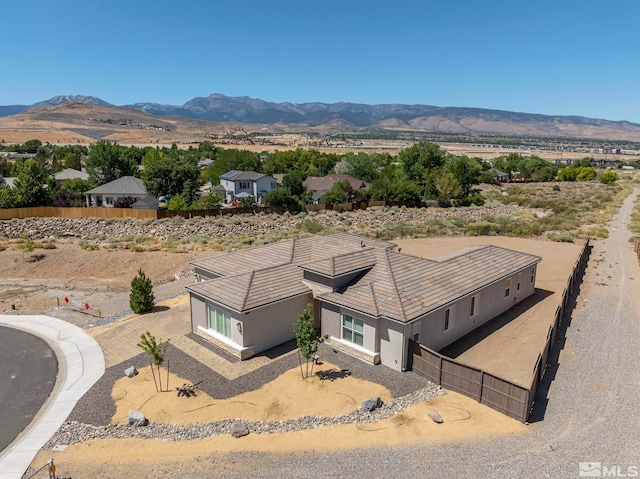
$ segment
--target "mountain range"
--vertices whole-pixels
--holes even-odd
[[[371,105],[345,102],[331,103],[312,102],[308,103],[270,102],[245,96],[230,97],[217,93],[205,97],[197,97],[181,105],[167,105],[155,103],[137,103],[121,106],[156,116],[183,117],[214,122],[234,122],[270,125],[295,125],[311,127],[326,125],[338,130],[348,131],[374,129],[437,132],[442,133],[525,135],[583,138],[615,139],[640,141],[640,125],[625,121],[613,121],[575,116],[555,116],[476,108],[454,107],[442,107],[423,105],[385,104]],[[106,107],[115,106],[94,96],[68,95],[59,96],[30,105],[16,105],[0,106],[0,116],[8,116],[39,108],[56,106],[74,102],[86,103]]]

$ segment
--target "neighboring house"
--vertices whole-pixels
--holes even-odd
[[[225,188],[221,185],[214,185],[210,182],[206,182],[203,186],[199,187],[199,192],[200,196],[207,196],[211,193],[217,193],[223,201],[226,197],[226,192]]]
[[[70,179],[76,179],[89,180],[89,175],[85,172],[70,168],[68,168],[59,172],[54,175],[57,186],[60,187],[65,180]]]
[[[489,170],[496,180],[496,181],[501,182],[507,182],[511,179],[511,175],[508,173],[499,170],[494,168],[490,168]]]
[[[159,209],[159,200],[153,196],[147,196],[147,197],[140,199],[131,205],[131,208],[136,209],[142,209],[155,210]]]
[[[433,260],[401,254],[392,243],[345,233],[336,233],[288,240],[191,262],[198,282],[189,286],[192,330],[240,358],[245,359],[294,338],[292,325],[308,303],[314,305],[314,320],[331,345],[372,363],[381,363],[397,370],[405,370],[408,359],[408,340],[413,339],[433,349],[440,349],[523,300],[535,291],[536,266],[541,257],[493,246],[473,247]]]
[[[118,179],[87,191],[85,194],[87,206],[98,206],[113,207],[114,202],[121,198],[127,197],[131,197],[137,200],[146,198],[153,195],[148,193],[141,179],[131,176],[125,176]]]
[[[370,185],[363,181],[349,175],[341,174],[333,174],[322,177],[309,177],[302,183],[312,195],[312,200],[314,204],[317,204],[324,195],[333,188],[334,185],[339,182],[348,181],[351,186],[354,190],[368,189]]]
[[[251,171],[240,171],[232,170],[220,176],[220,184],[224,187],[226,195],[222,198],[227,204],[240,198],[245,198],[252,197],[255,203],[262,203],[265,196],[270,191],[278,187],[275,178],[264,174]]]

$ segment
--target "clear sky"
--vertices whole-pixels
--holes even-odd
[[[557,115],[576,115],[640,123],[640,34],[640,3],[636,0],[385,0],[182,0],[0,0],[0,105],[29,104],[58,95],[80,94],[97,96],[117,106],[140,101],[180,105],[195,97],[219,93],[231,96],[247,96],[270,101],[396,103],[475,107]]]

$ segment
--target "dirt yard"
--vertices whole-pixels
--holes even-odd
[[[374,424],[332,426],[320,429],[268,435],[254,434],[238,439],[227,436],[180,442],[126,439],[114,440],[94,440],[69,447],[63,452],[42,451],[34,462],[34,466],[45,462],[53,455],[63,477],[146,477],[153,470],[163,477],[184,477],[185,470],[196,477],[206,477],[212,464],[226,453],[241,449],[247,451],[284,452],[311,450],[320,451],[343,448],[361,448],[387,445],[391,447],[419,441],[440,444],[490,440],[498,436],[525,433],[528,427],[454,392],[441,397],[410,407],[400,414]],[[178,273],[188,268],[189,260],[214,253],[183,253],[108,251],[85,251],[75,245],[57,243],[57,249],[42,251],[44,257],[33,263],[23,261],[21,252],[9,249],[0,252],[0,309],[6,311],[15,303],[18,314],[44,313],[52,308],[57,294],[66,294],[105,304],[127,292],[132,278],[140,267],[158,283],[169,281]],[[198,412],[184,413],[184,402],[178,401],[175,394],[157,394],[146,370],[142,370],[138,378],[133,380],[122,379],[114,387],[112,396],[118,410],[112,422],[121,423],[130,408],[140,407],[160,422],[183,423],[210,421],[225,415],[264,420],[298,417],[302,414],[336,415],[357,407],[361,398],[389,394],[381,386],[352,378],[330,384],[321,383],[317,378],[301,382],[298,370],[290,371],[258,391],[249,392],[225,402],[215,401],[203,394],[189,404],[189,410],[201,408]],[[552,293],[549,297],[558,301],[569,273],[566,266],[574,263],[581,245],[495,237],[443,238],[395,241],[405,253],[432,258],[470,245],[490,243],[543,256],[538,272],[537,285]],[[239,407],[235,401],[251,402],[254,395],[259,395],[261,404],[279,407]],[[427,410],[434,406],[444,418],[444,424],[437,425],[429,418]],[[525,328],[517,341],[535,339],[537,333],[528,336]],[[481,359],[472,354],[464,360],[471,362]],[[344,391],[358,400],[345,400]],[[181,378],[173,377],[172,384],[180,383]]]

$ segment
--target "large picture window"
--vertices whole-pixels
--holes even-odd
[[[223,311],[212,306],[209,306],[209,328],[213,330],[226,337],[231,338],[231,318],[229,313]]]
[[[364,346],[364,324],[363,320],[344,314],[342,317],[342,338],[346,340],[354,343],[360,346]]]

